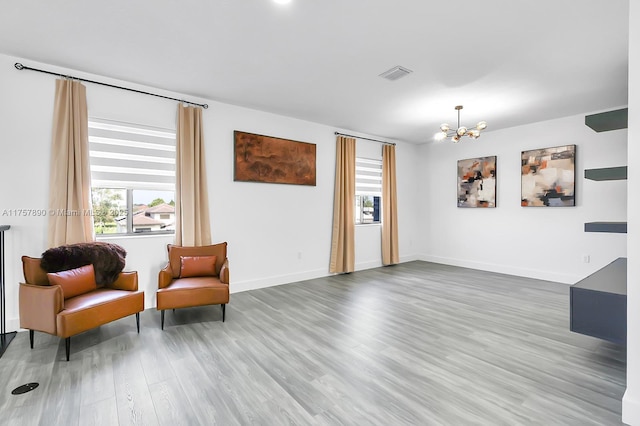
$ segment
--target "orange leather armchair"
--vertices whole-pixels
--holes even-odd
[[[229,300],[229,269],[227,255],[227,242],[213,245],[192,247],[168,245],[168,264],[160,271],[158,279],[157,304],[157,310],[161,310],[161,328],[164,328],[165,309],[171,309],[209,305],[220,304],[222,308],[222,320],[225,321],[225,308]]]
[[[42,259],[22,256],[25,283],[20,283],[19,292],[19,305],[20,327],[30,331],[30,347],[34,348],[34,330],[45,332],[65,339],[67,362],[70,355],[70,340],[72,336],[135,313],[138,333],[139,333],[139,313],[144,310],[144,292],[138,291],[138,279],[137,272],[121,272],[114,283],[97,288],[94,280],[93,288],[88,290],[82,281],[86,279],[86,274],[82,276],[76,275],[78,270],[64,271],[67,281],[72,282],[71,287],[52,284],[46,272],[40,265]],[[93,265],[86,265],[89,269],[93,275]]]

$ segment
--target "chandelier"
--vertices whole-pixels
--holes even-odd
[[[487,127],[487,123],[485,121],[481,121],[476,124],[475,128],[468,129],[467,127],[460,125],[460,110],[464,108],[461,104],[455,107],[458,113],[457,129],[451,129],[449,125],[445,123],[440,126],[440,131],[435,136],[435,140],[441,140],[450,137],[452,142],[456,143],[460,141],[461,137],[466,136],[470,137],[472,139],[477,139],[480,135],[481,130],[483,130]]]

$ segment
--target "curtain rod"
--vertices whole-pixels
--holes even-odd
[[[65,78],[91,83],[133,92],[162,98],[172,100],[178,101],[184,103],[202,107],[207,110],[209,104],[201,104],[194,102],[184,100],[157,94],[110,84],[86,79],[76,77],[39,69],[34,68],[26,66],[20,63],[15,63],[14,65],[16,69],[21,70],[30,70],[52,75],[54,75]]]
[[[367,140],[384,144],[396,146],[396,143],[383,141],[378,140],[369,138],[352,135],[342,133],[338,132],[334,132],[335,135],[339,135],[344,136],[351,137],[364,140]]]

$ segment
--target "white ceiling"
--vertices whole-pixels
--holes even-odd
[[[268,0],[114,0],[106,2],[79,0],[56,1],[22,0],[1,2],[0,9],[0,52],[15,56],[209,99],[240,105],[384,137],[416,143],[429,142],[442,121],[456,124],[455,105],[463,104],[462,124],[472,125],[486,119],[490,130],[627,105],[628,0],[452,0],[294,0],[286,6]],[[414,71],[396,83],[385,80],[377,75],[398,64]]]

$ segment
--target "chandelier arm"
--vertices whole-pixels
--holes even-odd
[[[449,128],[445,131],[442,129],[446,126],[447,128],[450,125],[446,124],[441,125],[441,131],[437,134],[442,136],[436,136],[436,139],[439,140],[446,138],[455,138],[454,142],[458,142],[463,136],[467,136],[473,139],[477,139],[482,131],[487,127],[486,122],[482,121],[477,123],[474,127],[464,127],[465,131],[462,135],[458,134],[458,130],[462,127],[460,123],[460,111],[464,107],[461,105],[454,107],[457,112],[457,128],[453,129]],[[483,129],[479,128],[479,123],[483,123]]]
[[[457,130],[449,130],[451,131],[447,132],[446,137],[451,137],[457,135]],[[469,136],[469,132],[468,132],[463,135],[460,137],[465,136]]]

